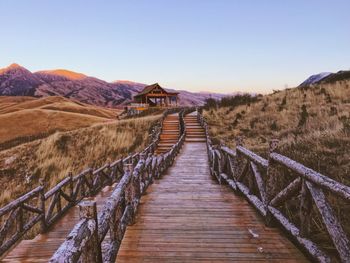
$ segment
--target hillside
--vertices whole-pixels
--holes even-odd
[[[141,149],[149,143],[149,135],[150,129],[155,122],[160,119],[161,115],[154,116],[96,124],[88,127],[65,132],[57,132],[43,139],[38,140],[20,145],[7,150],[0,151],[0,183],[5,190],[0,194],[0,206],[2,207],[6,202],[15,198],[38,185],[39,179],[44,178],[47,185],[48,189],[56,184],[70,172],[76,174],[89,167],[95,168]]]
[[[222,140],[230,146],[235,146],[234,140],[235,136],[243,136],[247,147],[265,156],[268,148],[268,141],[272,138],[278,138],[280,142],[280,150],[287,155],[324,174],[341,181],[346,180],[350,185],[350,180],[344,176],[350,172],[349,162],[350,154],[348,150],[350,145],[350,79],[333,83],[326,83],[304,88],[297,88],[285,90],[257,98],[257,102],[243,105],[214,108],[204,111],[210,125],[212,134],[218,141]]]
[[[109,122],[116,119],[116,116],[121,112],[118,110],[108,109],[81,103],[77,101],[55,96],[42,98],[27,97],[19,96],[15,97],[9,96],[0,96],[0,149],[15,145],[35,139],[45,137],[56,131],[66,131],[89,126],[93,124],[104,122]]]
[[[77,100],[81,102],[104,107],[116,107],[119,105],[125,105],[133,99],[133,96],[147,85],[130,81],[116,81],[111,83],[79,73],[63,69],[38,71],[33,73],[18,64],[13,64],[3,69],[0,69],[0,96],[34,96],[38,97],[59,96]],[[206,99],[212,96],[219,99],[225,95],[222,94],[195,93],[184,91],[180,91],[179,99],[179,105],[203,105]]]

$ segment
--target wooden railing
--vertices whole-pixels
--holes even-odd
[[[205,130],[207,138],[207,146],[211,170],[211,174],[216,177],[219,183],[226,183],[236,192],[244,195],[247,199],[259,212],[265,218],[267,226],[271,226],[275,223],[281,226],[289,233],[302,249],[306,251],[313,259],[319,262],[332,262],[337,259],[343,262],[350,262],[350,244],[349,239],[333,208],[326,198],[325,193],[339,197],[350,203],[350,187],[340,183],[276,152],[278,145],[278,140],[272,140],[270,144],[268,160],[243,147],[243,142],[241,138],[237,138],[235,151],[223,145],[213,145],[208,132],[208,125],[200,113],[197,118]],[[338,254],[336,256],[325,253],[316,242],[312,240],[312,236],[310,232],[311,218],[310,214],[313,208],[317,210]],[[283,212],[283,206],[293,197],[297,198],[299,205],[298,212],[294,221]],[[286,180],[286,175],[292,178],[286,186],[280,183]]]
[[[89,168],[74,177],[71,173],[53,188],[45,193],[45,182],[41,181],[39,186],[0,209],[0,257],[9,250],[25,235],[38,223],[40,223],[40,232],[45,232],[60,218],[72,207],[79,203],[83,198],[96,195],[102,188],[108,185],[112,185],[120,180],[124,174],[123,166],[126,164],[137,164],[141,155],[147,156],[153,153],[159,140],[161,131],[162,122],[167,115],[179,111],[175,109],[170,109],[165,111],[161,120],[156,123],[150,138],[151,142],[141,153],[132,154],[123,159],[120,159],[112,163],[108,163],[97,169]]]
[[[186,132],[183,119],[184,114],[193,109],[187,109],[180,112],[180,136],[176,144],[167,152],[157,156],[152,154],[152,152],[140,153],[137,164],[124,162],[123,176],[110,196],[99,214],[96,211],[96,202],[86,201],[80,203],[80,221],[74,228],[63,243],[51,258],[50,262],[115,262],[116,256],[127,226],[133,223],[141,197],[145,192],[147,188],[155,179],[159,179],[166,169],[171,166],[175,158],[184,142]]]

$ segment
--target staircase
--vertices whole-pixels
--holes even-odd
[[[206,140],[205,132],[203,128],[201,126],[197,119],[197,114],[198,114],[195,110],[195,112],[189,114],[184,117],[184,119],[186,130],[186,136],[185,141],[188,142],[205,142]]]
[[[158,144],[157,148],[155,152],[157,154],[161,154],[166,152],[170,150],[172,146],[176,143],[178,139],[180,134],[179,127],[179,116],[177,112],[176,114],[172,114],[167,116],[164,120],[162,130],[160,137],[160,140]]]

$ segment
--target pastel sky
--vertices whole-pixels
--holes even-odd
[[[334,72],[343,69],[350,69],[350,0],[319,1],[313,0],[140,0],[109,1],[105,0],[61,0],[57,1],[37,0],[0,0],[0,67],[4,67],[14,62],[18,63],[32,71],[47,69],[65,68],[110,81],[121,79],[147,83],[158,82],[165,87],[198,91],[232,92],[241,91],[266,93],[276,89],[296,86],[311,74],[327,71]]]

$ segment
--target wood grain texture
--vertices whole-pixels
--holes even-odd
[[[207,157],[206,143],[185,143],[174,164],[162,178],[149,187],[146,193],[142,198],[137,216],[134,225],[128,227],[118,254],[117,262],[282,262],[308,262],[302,254],[278,229],[265,227],[263,220],[248,203],[245,199],[234,194],[227,185],[219,185],[210,175]]]

